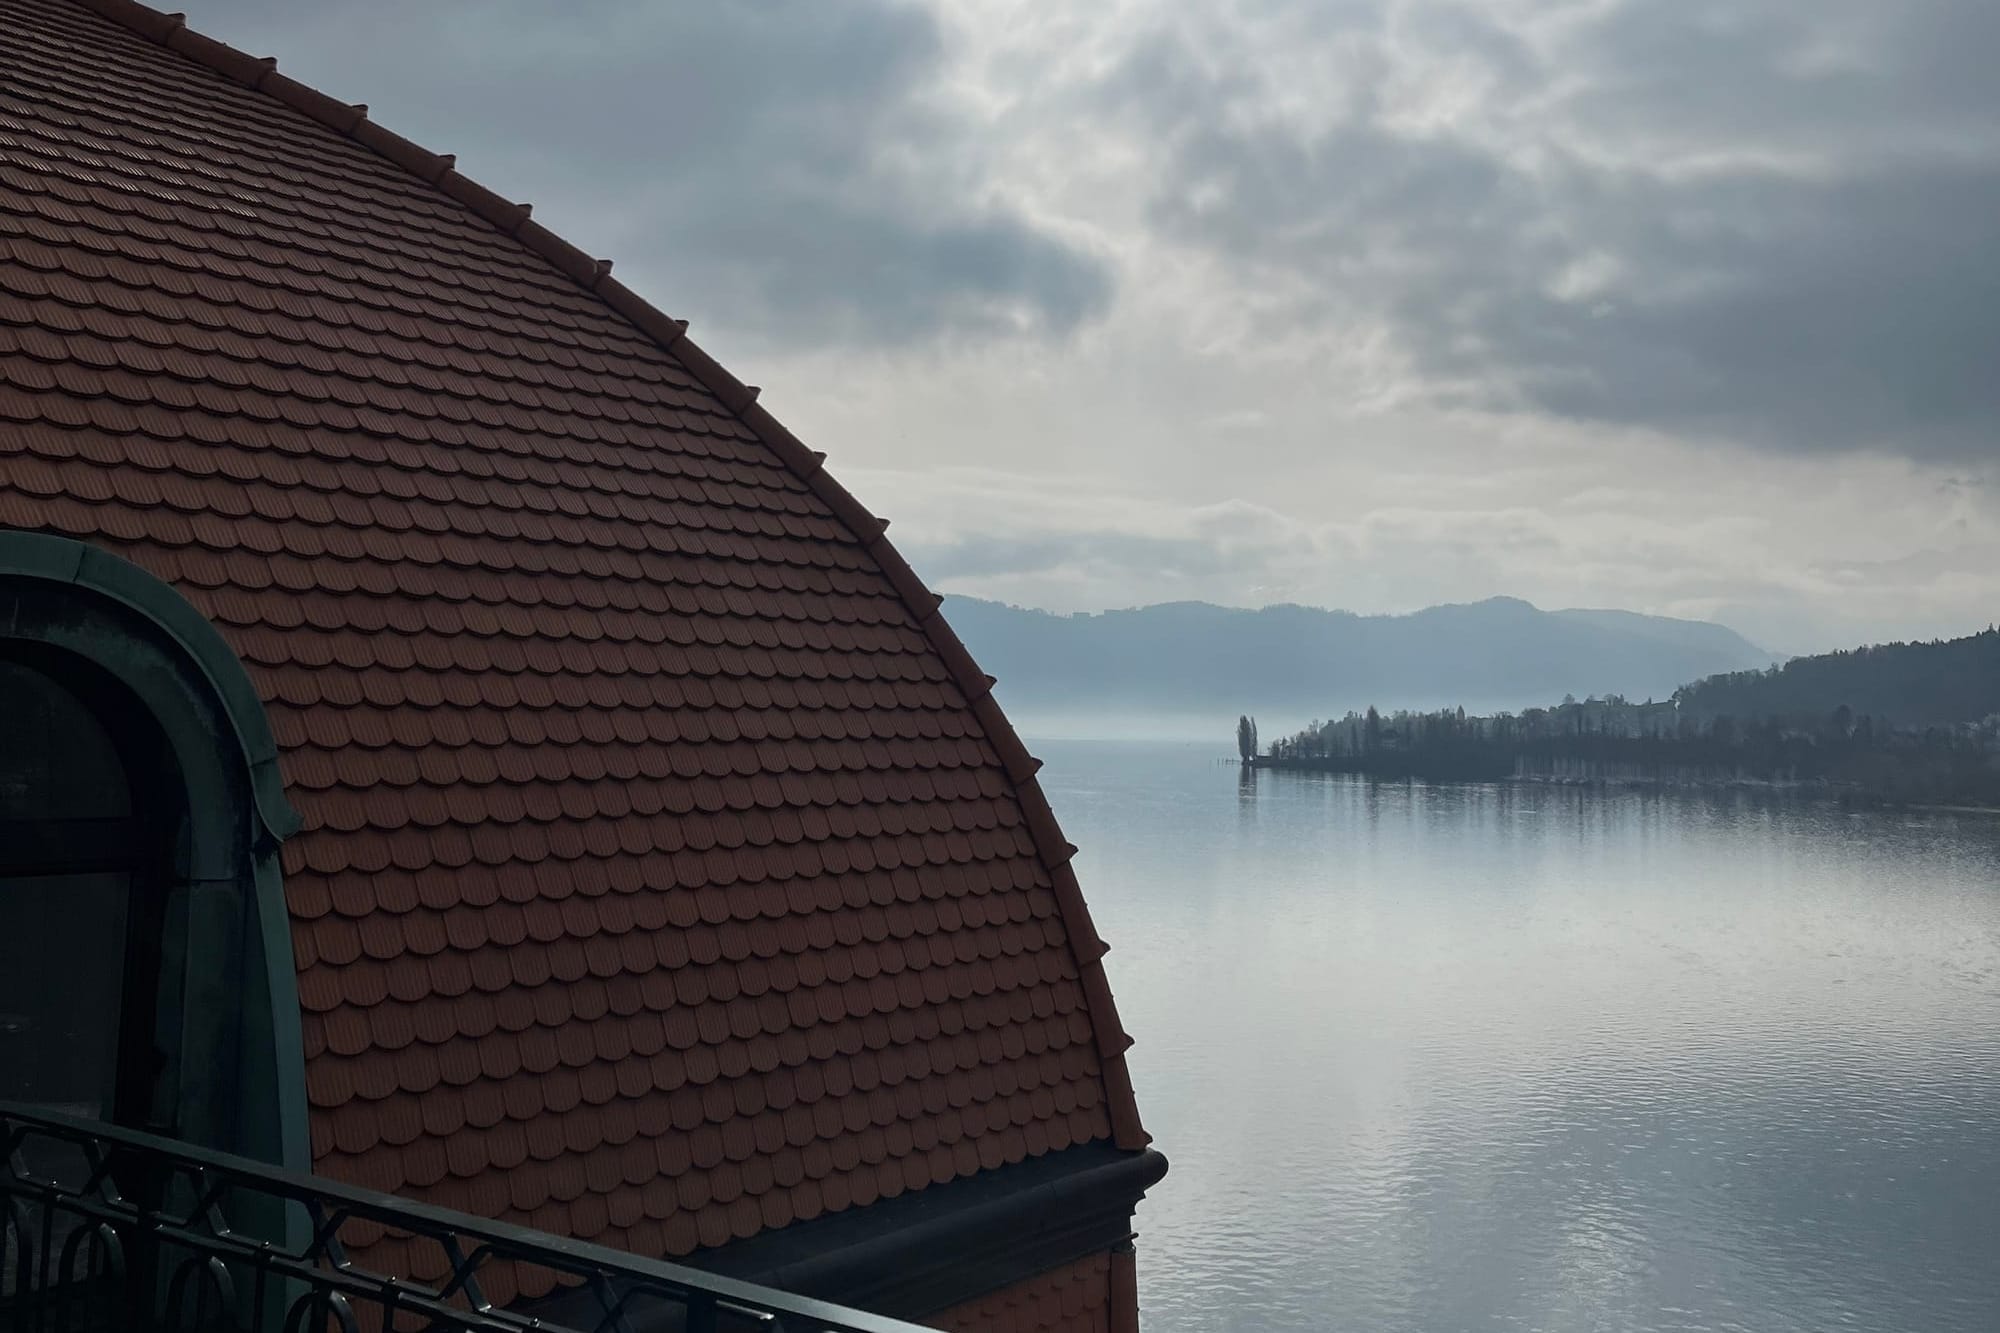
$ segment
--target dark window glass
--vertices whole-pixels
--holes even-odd
[[[94,1118],[109,1117],[115,1092],[130,876],[111,873],[0,878],[0,1097]]]
[[[139,839],[134,835],[130,786],[114,740],[90,709],[52,675],[22,663],[0,660],[0,1098],[39,1104],[77,1114],[109,1117],[116,1085],[127,953],[127,924]]]
[[[109,818],[131,814],[130,790],[115,742],[84,702],[43,671],[0,657],[0,820]]]

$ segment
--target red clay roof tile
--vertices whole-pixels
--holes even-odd
[[[861,508],[738,382],[591,260],[412,143],[129,0],[0,0],[1,109],[22,150],[0,169],[0,522],[96,541],[179,586],[243,657],[266,703],[305,830],[284,847],[319,1170],[672,1255],[1099,1137],[1143,1145],[1096,937],[1029,758],[930,596]],[[1071,1295],[1103,1281],[1101,1266],[1049,1278]],[[399,1243],[378,1237],[356,1253],[394,1263]],[[204,63],[263,91],[207,78]],[[254,228],[232,200],[259,200]]]

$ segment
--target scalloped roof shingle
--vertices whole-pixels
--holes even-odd
[[[99,543],[169,581],[222,630],[264,698],[303,828],[282,850],[303,1013],[315,1169],[346,1179],[653,1255],[677,1255],[1095,1139],[1144,1146],[1096,938],[1030,759],[927,593],[864,509],[731,377],[593,259],[363,114],[128,0],[0,0],[0,524]],[[366,1263],[398,1265],[397,1241],[374,1233]]]

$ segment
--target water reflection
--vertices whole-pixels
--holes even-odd
[[[1322,775],[1244,774],[1195,748],[1048,744],[1045,778],[1106,937],[1144,1113],[1175,1170],[1141,1212],[1144,1315],[1149,1333],[1218,1329],[1992,1330],[2000,1327],[2000,1134],[2000,818],[1960,815],[1865,815],[1768,795],[1382,784]]]

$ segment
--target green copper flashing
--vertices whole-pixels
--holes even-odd
[[[178,591],[134,564],[104,550],[71,539],[22,531],[0,531],[0,575],[43,579],[77,586],[118,602],[155,625],[185,652],[212,688],[229,718],[246,763],[252,795],[263,829],[275,843],[297,831],[302,821],[284,794],[277,749],[263,706],[239,660],[218,632]]]
[[[191,810],[191,834],[183,884],[228,882],[239,886],[251,915],[236,965],[239,991],[209,990],[194,1004],[209,1031],[238,1033],[237,1087],[217,1091],[234,1101],[238,1121],[227,1148],[295,1170],[311,1169],[300,1006],[279,846],[302,822],[283,793],[276,745],[263,706],[241,663],[220,634],[175,588],[110,552],[64,537],[0,529],[0,588],[10,583],[40,584],[52,595],[73,599],[81,619],[51,639],[49,622],[15,623],[0,604],[0,638],[40,638],[88,655],[156,709],[182,764]],[[192,703],[203,694],[197,712],[176,709],[176,698]]]

